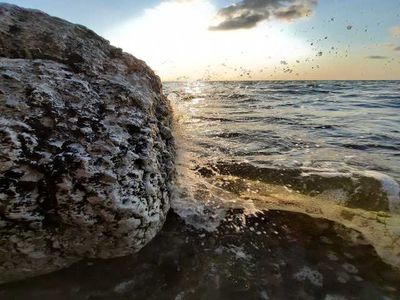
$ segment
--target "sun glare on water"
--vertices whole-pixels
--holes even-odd
[[[228,31],[210,31],[209,27],[216,22],[217,9],[209,1],[199,0],[195,1],[172,1],[164,2],[153,8],[146,10],[141,17],[132,19],[111,29],[105,34],[112,44],[118,46],[144,60],[160,75],[163,80],[188,79],[194,80],[199,79],[241,79],[240,75],[246,74],[248,70],[257,71],[259,76],[264,77],[262,73],[264,68],[271,70],[279,65],[282,60],[293,60],[302,58],[310,55],[311,50],[305,42],[280,30],[279,26],[271,26],[271,23],[262,25],[250,30]]]

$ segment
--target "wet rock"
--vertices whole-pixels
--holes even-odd
[[[400,271],[385,264],[370,245],[353,241],[352,235],[362,236],[359,232],[329,220],[311,217],[304,214],[275,210],[263,211],[250,215],[243,214],[243,209],[231,209],[227,211],[226,218],[215,232],[206,232],[193,228],[170,209],[165,225],[161,231],[142,251],[126,257],[107,260],[97,260],[81,261],[66,269],[54,273],[0,286],[0,298],[5,300],[32,299],[172,299],[385,299],[398,299],[400,291]],[[325,236],[335,243],[326,245],[320,241],[319,236]],[[328,253],[335,253],[336,260],[329,259]],[[105,269],[108,275],[104,277]]]
[[[259,166],[249,163],[223,162],[219,162],[211,166],[200,167],[195,170],[204,177],[210,177],[214,174],[232,175],[252,180],[258,180],[266,183],[283,185],[289,187],[294,191],[313,197],[332,201],[350,207],[374,211],[383,211],[400,212],[400,188],[397,182],[389,176],[375,171],[343,171],[307,169],[308,168],[279,168],[263,166]],[[240,182],[236,182],[233,186],[224,186],[231,191],[237,193],[240,188]]]
[[[145,63],[110,45],[108,41],[82,26],[51,17],[39,11],[23,9],[12,5],[0,4],[0,257],[0,282],[10,281],[58,270],[83,258],[109,258],[135,253],[151,240],[162,227],[169,207],[170,195],[169,186],[173,172],[174,148],[169,128],[171,124],[171,110],[168,102],[162,93],[160,80]]]

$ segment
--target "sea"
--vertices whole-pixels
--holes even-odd
[[[193,202],[196,209],[198,205],[222,206],[233,198],[223,199],[223,192],[238,194],[240,199],[234,199],[250,209],[253,198],[264,196],[301,196],[320,205],[324,204],[372,212],[378,211],[396,215],[400,212],[400,86],[398,81],[251,81],[246,82],[200,82],[184,83],[178,82],[165,84],[165,93],[173,105],[175,122],[174,128],[178,151],[178,174],[181,179],[178,183],[181,194],[176,197],[172,206],[190,221],[190,214],[188,202]],[[212,227],[211,222],[199,223],[193,222],[194,226]],[[206,196],[198,191],[204,184],[210,193]],[[212,194],[215,189],[221,193],[221,197]],[[283,204],[276,201],[274,205],[279,207]],[[238,181],[243,184],[233,184],[232,181]],[[194,220],[199,218],[194,211]]]
[[[172,209],[162,232],[140,252],[132,256],[104,261],[91,260],[80,262],[65,270],[1,287],[0,294],[4,299],[117,299],[335,299],[400,299],[400,81],[264,81],[214,82],[163,82],[164,92],[174,111],[173,131],[177,150],[177,177],[171,188],[173,192]]]
[[[255,214],[259,211],[285,211],[331,221],[340,226],[353,229],[366,239],[365,243],[372,246],[382,261],[399,268],[400,261],[400,81],[247,81],[241,82],[173,82],[165,85],[165,93],[173,105],[175,114],[175,132],[178,148],[178,192],[172,204],[173,209],[190,225],[210,231],[217,230],[227,208],[234,207],[243,208],[246,214]],[[320,295],[315,298],[343,299],[332,290],[332,294]],[[296,293],[283,296],[278,294],[271,298],[303,298]],[[355,298],[377,299],[385,295],[378,293]],[[303,276],[309,280],[318,276],[308,269],[311,273]],[[395,290],[396,298],[400,299],[399,286]],[[377,272],[371,266],[369,272]],[[309,295],[304,298],[314,298]]]

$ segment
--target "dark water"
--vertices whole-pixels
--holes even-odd
[[[400,201],[399,196],[400,162],[400,85],[396,81],[356,82],[333,81],[329,82],[302,82],[170,83],[164,84],[165,93],[172,102],[175,113],[175,133],[179,155],[177,163],[178,172],[171,212],[161,233],[137,255],[106,261],[84,261],[62,271],[32,279],[0,286],[0,299],[373,299],[400,299]]]
[[[9,284],[0,288],[1,299],[181,299],[369,299],[398,299],[400,282],[399,272],[384,263],[376,254],[372,246],[357,232],[331,221],[325,219],[313,218],[304,214],[272,210],[244,217],[241,210],[230,210],[227,216],[227,220],[220,225],[217,231],[209,232],[199,232],[185,225],[181,219],[171,213],[161,233],[137,255],[105,261],[87,261],[76,264],[66,270],[20,282]],[[236,231],[233,225],[242,229]]]

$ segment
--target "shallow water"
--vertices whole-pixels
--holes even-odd
[[[165,90],[174,107],[177,121],[175,133],[180,151],[179,172],[183,177],[192,176],[190,183],[184,180],[179,185],[188,189],[192,196],[199,190],[198,186],[205,176],[211,189],[215,187],[214,179],[221,180],[220,175],[230,176],[277,185],[286,190],[343,206],[371,211],[382,211],[397,215],[400,210],[399,182],[400,176],[400,99],[398,81],[331,81],[299,82],[219,82],[169,83],[165,85]],[[223,204],[228,199],[222,199]]]
[[[379,299],[384,295],[389,299],[398,299],[400,282],[399,272],[382,262],[373,249],[359,233],[334,222],[323,219],[313,218],[303,214],[272,210],[244,216],[241,210],[229,210],[226,220],[219,226],[218,231],[200,232],[186,225],[174,213],[170,214],[162,232],[139,253],[128,257],[102,261],[83,261],[63,271],[0,287],[0,299],[181,299]]]
[[[242,207],[248,216],[258,211],[273,210],[285,211],[331,221],[336,224],[357,231],[373,249],[381,260],[395,268],[400,269],[400,191],[399,187],[400,171],[400,108],[399,83],[394,81],[332,81],[298,82],[218,82],[170,83],[165,86],[165,90],[175,109],[176,125],[175,132],[180,152],[178,163],[178,189],[172,207],[189,224],[200,229],[215,230],[223,218],[227,207]],[[364,274],[377,270],[364,268]]]
[[[178,150],[177,175],[171,212],[161,233],[137,255],[105,261],[83,261],[65,270],[36,278],[0,286],[0,299],[385,299],[400,299],[400,211],[399,187],[400,173],[400,90],[398,82],[265,82],[165,83],[164,89],[173,106],[176,120],[174,131]]]

